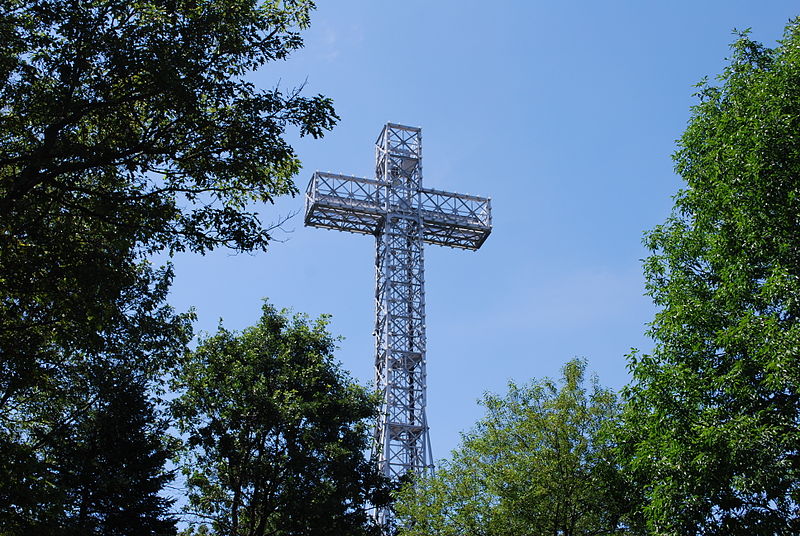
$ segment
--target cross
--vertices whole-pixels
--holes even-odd
[[[426,349],[423,244],[427,243],[472,250],[479,249],[491,232],[491,199],[422,188],[421,129],[387,122],[376,141],[376,179],[370,179],[316,171],[313,175],[306,190],[305,205],[305,225],[376,236],[376,263],[375,382],[382,402],[373,437],[373,453],[383,474],[395,481],[406,474],[419,475],[434,470],[426,414]],[[378,521],[386,527],[388,512],[377,512]]]

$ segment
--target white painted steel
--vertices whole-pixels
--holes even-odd
[[[420,475],[434,470],[426,414],[426,347],[423,243],[429,243],[473,250],[479,249],[491,232],[491,206],[488,198],[422,188],[421,129],[387,122],[376,141],[376,179],[369,179],[322,172],[315,172],[306,190],[305,205],[305,225],[376,236],[376,266],[375,381],[382,400],[381,412],[374,431],[373,452],[382,473],[395,481],[407,475]],[[382,526],[389,528],[392,522],[390,511],[380,510],[374,513]]]

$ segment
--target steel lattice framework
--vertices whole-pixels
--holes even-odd
[[[376,325],[375,381],[382,398],[381,413],[375,427],[373,446],[382,473],[394,480],[408,473],[422,474],[433,469],[426,410],[426,345],[423,244],[428,243],[473,250],[479,249],[491,232],[491,206],[488,198],[422,188],[421,129],[389,123],[383,127],[376,143],[376,179],[369,179],[322,172],[314,173],[306,191],[305,206],[305,225],[376,236]],[[376,512],[379,522],[386,525],[388,512]]]

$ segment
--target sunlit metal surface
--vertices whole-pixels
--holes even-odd
[[[488,198],[422,188],[421,145],[421,129],[389,123],[384,126],[376,143],[376,178],[370,179],[323,172],[314,173],[305,193],[305,225],[376,236],[376,325],[375,381],[382,398],[381,414],[375,426],[373,448],[382,473],[395,481],[408,473],[423,474],[433,469],[426,410],[426,348],[423,243],[428,243],[473,250],[479,249],[491,232],[491,206]],[[376,511],[377,520],[386,527],[390,524],[389,511]]]

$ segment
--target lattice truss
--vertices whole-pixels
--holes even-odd
[[[397,198],[389,175],[377,171],[395,163],[398,171],[415,159],[418,164],[421,160],[403,156],[409,154],[421,155],[421,141],[420,130],[389,123],[385,126],[377,142],[376,174],[377,180],[324,172],[315,172],[306,191],[305,224],[314,226],[358,233],[379,235],[388,214],[394,211],[411,209],[418,212],[421,220],[423,242],[473,250],[481,247],[491,230],[491,214],[490,199],[418,187],[414,194],[411,207],[401,204],[408,201]],[[389,143],[398,152],[391,156],[381,154],[381,143]],[[403,142],[399,132],[416,132],[416,140]],[[416,172],[421,182],[421,167]],[[380,158],[388,159],[382,164]]]
[[[490,199],[422,188],[421,145],[421,129],[388,123],[382,130],[376,144],[376,179],[369,179],[322,172],[314,173],[306,191],[305,208],[306,225],[376,236],[376,344],[375,375],[376,385],[382,396],[381,414],[375,427],[373,447],[382,473],[395,480],[408,473],[421,474],[433,469],[426,412],[426,348],[423,244],[428,243],[473,250],[478,249],[491,233],[491,214]],[[387,512],[378,512],[379,521],[386,523]]]

